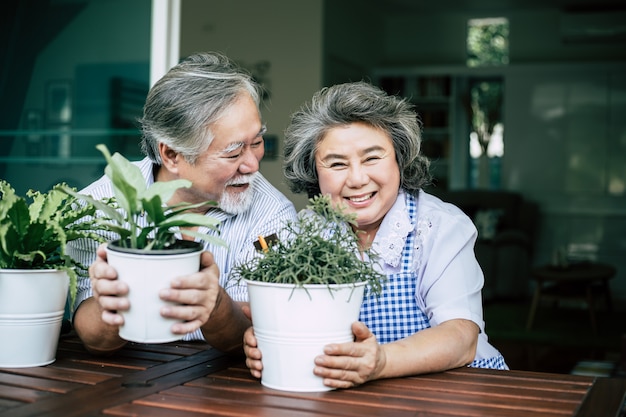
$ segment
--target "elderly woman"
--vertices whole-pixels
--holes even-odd
[[[420,125],[416,114],[408,102],[363,82],[355,82],[322,89],[293,116],[285,135],[285,175],[292,191],[329,195],[335,203],[356,214],[361,248],[370,248],[380,255],[380,268],[388,277],[383,294],[366,297],[361,308],[360,321],[353,324],[354,342],[328,345],[321,356],[316,358],[314,373],[323,378],[326,386],[337,388],[347,388],[377,379],[441,371],[462,366],[508,369],[503,357],[488,341],[484,328],[481,294],[483,275],[473,251],[477,232],[471,220],[458,208],[421,190],[430,180],[428,160],[420,153]],[[262,356],[257,346],[252,328],[243,336],[247,364],[254,376],[260,377],[262,370]]]

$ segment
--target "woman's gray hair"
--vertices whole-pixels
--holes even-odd
[[[169,70],[149,91],[144,107],[143,116],[140,120],[142,131],[142,150],[155,164],[162,165],[158,147],[159,143],[163,143],[182,155],[191,164],[195,163],[198,156],[208,148],[213,139],[210,128],[242,94],[249,94],[258,107],[260,102],[260,88],[248,73],[222,54],[205,52],[191,55]]]
[[[321,193],[315,163],[315,153],[320,142],[330,129],[358,122],[365,123],[388,133],[392,141],[400,173],[400,187],[409,193],[417,195],[419,190],[430,183],[429,160],[420,153],[421,139],[421,125],[413,106],[406,100],[386,93],[382,90],[368,83],[362,81],[326,87],[319,91],[291,117],[291,121],[285,132],[285,158],[283,168],[287,183],[292,191],[296,193],[306,192],[310,197]]]

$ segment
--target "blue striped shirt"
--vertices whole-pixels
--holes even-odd
[[[220,271],[220,283],[234,301],[248,301],[246,284],[239,285],[234,279],[229,281],[232,268],[238,262],[251,258],[255,252],[254,244],[259,235],[267,236],[280,231],[287,221],[294,221],[297,215],[294,207],[290,200],[269,183],[263,176],[259,175],[254,184],[254,195],[251,206],[245,213],[235,215],[224,212],[216,208],[210,209],[206,214],[219,220],[219,237],[228,243],[228,248],[205,243],[205,249],[211,251]],[[85,239],[68,243],[68,254],[84,265],[90,265],[96,257],[97,242]],[[108,177],[104,176],[81,191],[84,194],[88,194],[97,199],[113,196],[112,185]],[[92,295],[91,287],[89,278],[79,278],[75,307]],[[139,166],[148,186],[154,182],[152,161],[146,158],[134,163]],[[203,339],[201,331],[186,335],[185,340]],[[199,232],[210,234],[217,233],[201,226]],[[107,241],[118,238],[114,233],[106,234]],[[141,222],[146,221],[142,217]]]

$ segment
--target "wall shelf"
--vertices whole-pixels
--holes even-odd
[[[464,182],[464,171],[454,172],[455,164],[450,163],[455,147],[452,142],[459,136],[454,133],[458,130],[456,111],[457,84],[455,76],[447,73],[429,73],[410,68],[404,69],[392,68],[394,69],[379,69],[374,72],[374,83],[390,94],[401,96],[406,98],[413,104],[422,124],[422,151],[431,161],[431,168],[434,178],[434,182],[437,187],[445,189],[449,188],[452,176],[461,177]]]

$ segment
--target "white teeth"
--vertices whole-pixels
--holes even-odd
[[[370,197],[371,199],[372,194],[368,194],[368,195],[360,197],[352,197],[351,196],[350,201],[357,202],[361,202],[369,199]]]

